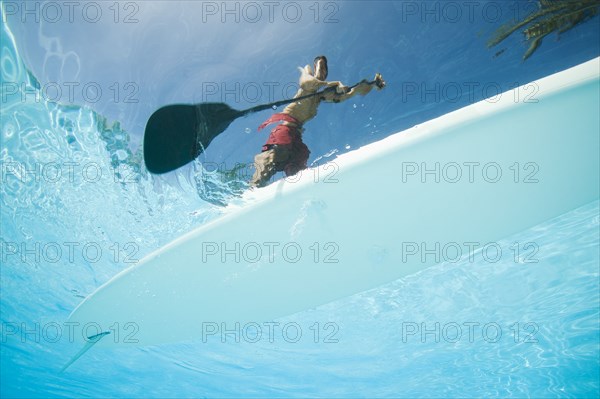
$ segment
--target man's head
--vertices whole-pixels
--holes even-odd
[[[323,81],[327,79],[328,73],[327,60],[325,56],[321,55],[317,56],[314,60],[314,72],[315,70],[314,76],[318,79]]]

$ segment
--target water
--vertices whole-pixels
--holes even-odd
[[[498,243],[504,256],[494,264],[479,253],[458,263],[445,263],[376,289],[280,320],[277,326],[243,326],[226,326],[231,331],[200,332],[197,342],[145,348],[107,351],[91,351],[64,375],[57,371],[74,351],[68,345],[48,343],[55,335],[18,332],[7,337],[2,349],[3,391],[7,396],[31,397],[42,396],[142,397],[323,396],[332,397],[365,396],[390,397],[595,397],[599,389],[598,341],[600,337],[598,281],[600,202],[596,201],[541,225],[507,238]],[[15,272],[16,265],[8,263],[3,270],[3,291],[12,293],[11,298],[3,300],[3,323],[25,322],[29,331],[44,315],[58,321],[69,313],[67,304],[77,302],[65,288],[52,298],[39,290],[49,282],[38,282],[35,293],[26,293],[22,273]],[[8,307],[10,303],[26,303],[27,307]],[[82,277],[90,272],[77,270],[77,276]],[[32,295],[44,298],[43,302],[32,300]],[[55,290],[68,283],[56,283]]]
[[[81,299],[124,268],[178,236],[221,215],[221,205],[244,188],[245,171],[224,182],[217,173],[247,163],[264,138],[254,136],[255,145],[216,141],[209,163],[197,164],[163,180],[150,176],[143,167],[139,147],[142,110],[155,108],[159,101],[173,102],[172,92],[192,86],[193,79],[166,86],[167,93],[156,94],[156,83],[145,82],[145,101],[125,110],[122,104],[87,104],[79,102],[36,100],[35,93],[52,73],[52,59],[67,47],[51,46],[41,52],[50,61],[36,63],[35,46],[18,47],[15,41],[27,37],[25,24],[14,26],[21,36],[16,38],[2,22],[2,83],[18,83],[19,92],[11,94],[7,85],[3,85],[0,159],[2,163],[1,200],[1,246],[2,397],[455,397],[596,397],[600,394],[599,201],[594,202],[499,242],[503,257],[494,264],[479,253],[458,263],[446,262],[385,286],[283,319],[275,326],[225,326],[234,332],[199,333],[198,341],[136,349],[92,350],[61,375],[60,368],[80,349],[68,344],[65,320]],[[360,67],[365,74],[380,66],[388,81],[452,80],[472,55],[484,67],[467,69],[468,79],[496,79],[506,88],[518,72],[518,80],[543,76],[598,55],[597,31],[580,27],[553,47],[545,44],[534,69],[513,61],[501,67],[482,58],[475,43],[467,50],[458,38],[449,45],[463,50],[465,54],[438,59],[422,45],[438,43],[436,29],[455,29],[457,25],[429,24],[419,33],[382,12],[374,33],[384,49],[358,63],[358,54],[368,54],[375,39],[364,26],[353,32],[348,23],[318,27],[334,38],[323,46],[349,69]],[[394,131],[457,107],[466,102],[432,104],[399,99],[399,87],[391,85],[379,98],[365,98],[340,113],[324,110],[313,124],[315,130],[345,120],[338,130],[313,137],[311,162],[332,157]],[[305,40],[295,39],[299,49],[279,48],[297,63],[314,48],[314,32]],[[78,80],[101,71],[93,66],[80,50]],[[163,77],[165,65],[139,62],[116,72],[148,69]],[[338,17],[352,22],[357,10],[341,7]],[[261,122],[247,119],[237,128],[246,138],[245,129]],[[290,77],[287,64],[268,78]],[[458,37],[465,38],[482,27],[478,25],[461,30]],[[42,24],[34,33],[41,37],[54,26]],[[247,25],[240,24],[231,36],[239,39]],[[222,169],[219,155],[227,153],[227,161]],[[57,70],[69,74],[66,60]],[[518,49],[508,49],[504,57],[519,53]],[[267,78],[256,69],[245,73]],[[346,71],[345,82],[357,77]],[[23,90],[29,91],[28,101],[22,101]],[[388,1],[389,6],[397,10],[400,4]],[[179,3],[168,12],[187,7]],[[92,50],[101,53],[102,45]]]

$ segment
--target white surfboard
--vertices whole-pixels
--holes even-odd
[[[145,345],[199,338],[205,323],[267,322],[390,282],[440,261],[450,261],[497,240],[599,198],[599,58],[500,95],[493,100],[477,103],[343,155],[320,168],[305,170],[298,179],[277,181],[265,188],[246,193],[244,207],[231,207],[226,215],[179,238],[143,259],[140,263],[120,273],[89,296],[72,313],[69,321],[89,327],[89,335],[119,329],[121,334],[105,337],[97,345]],[[491,249],[486,257],[497,257]]]

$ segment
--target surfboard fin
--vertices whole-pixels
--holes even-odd
[[[81,350],[70,359],[62,368],[60,372],[64,372],[68,367],[76,361],[84,354],[96,344],[102,338],[111,332],[107,331],[88,337],[87,341]]]

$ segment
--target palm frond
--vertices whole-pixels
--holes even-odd
[[[522,32],[526,41],[530,43],[529,47],[523,56],[523,60],[528,59],[539,47],[544,37],[553,32],[557,32],[559,35],[588,20],[598,15],[600,8],[600,0],[539,0],[538,5],[538,10],[527,16],[521,21],[506,24],[497,29],[493,36],[489,39],[487,44],[488,48],[494,47],[518,30],[524,28]]]

